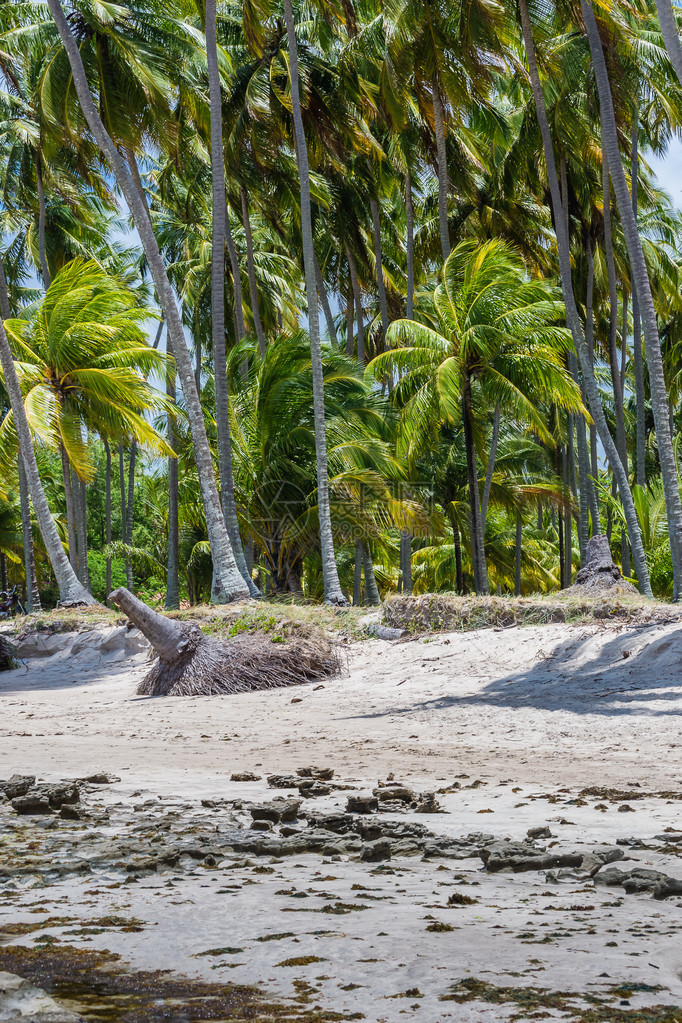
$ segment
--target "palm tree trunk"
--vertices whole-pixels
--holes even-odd
[[[609,359],[614,401],[614,406],[616,425],[616,442],[620,458],[624,466],[628,466],[624,417],[623,398],[618,361],[617,335],[618,329],[618,299],[616,273],[612,238],[611,217],[611,196],[608,157],[602,140],[602,179],[603,201],[604,245],[608,275],[609,297]]]
[[[558,514],[558,530],[559,552],[560,574],[560,589],[566,589],[566,574],[564,534],[564,517],[560,508]]]
[[[247,195],[245,188],[241,184],[240,191],[242,218],[245,234],[247,254],[247,263],[252,314],[261,357],[265,357],[266,349],[266,342],[260,314],[257,283],[256,279],[253,242]],[[218,80],[218,94],[220,89]]]
[[[636,286],[632,282],[633,355],[635,380],[636,424],[635,479],[640,486],[646,486],[646,431],[644,374],[639,307]],[[634,215],[637,221],[638,199],[638,143],[639,121],[637,107],[633,119],[631,151],[631,196]],[[667,5],[667,0],[661,0],[661,2]],[[675,39],[679,47],[676,33]]]
[[[575,419],[577,439],[577,453],[579,504],[579,528],[578,533],[581,563],[583,565],[589,534],[590,506],[591,502],[589,474],[589,453],[587,439],[586,421],[582,415],[577,415]],[[580,386],[580,382],[577,361],[575,354],[569,353],[569,369],[576,385]]]
[[[6,557],[3,552],[0,556],[0,590],[5,594],[8,590],[7,570],[6,563]]]
[[[381,604],[381,600],[376,581],[371,554],[367,543],[362,543],[362,555],[365,583],[365,598],[367,603],[372,606],[377,606]]]
[[[495,407],[492,435],[485,480],[484,485],[483,496],[481,504],[481,517],[484,530],[487,517],[487,510],[494,471],[499,437],[501,411],[499,401]]]
[[[39,259],[44,288],[49,288],[51,282],[51,278],[47,262],[46,253],[46,205],[43,178],[42,158],[39,151],[36,151],[36,183],[39,206],[38,242],[39,248]]]
[[[449,505],[446,509],[446,513],[449,519],[453,534],[453,542],[455,554],[456,580],[456,592],[461,595],[464,593],[463,565],[462,559],[461,537],[457,522],[456,521],[454,512]]]
[[[627,470],[622,463],[610,434],[602,406],[598,387],[591,365],[573,292],[569,244],[561,214],[562,206],[558,183],[551,135],[543,93],[536,60],[527,0],[518,0],[530,78],[543,145],[555,222],[562,286],[566,310],[567,321],[580,362],[590,410],[607,457],[617,480],[626,519],[641,592],[647,596],[652,594],[643,545],[636,512],[629,485]]]
[[[448,177],[445,134],[444,113],[440,94],[437,71],[434,71],[432,83],[432,97],[438,169],[438,195],[439,227],[443,261],[450,255],[451,247],[448,224],[447,202],[448,196]]]
[[[669,58],[681,83],[682,83],[682,48],[679,37],[678,30],[671,3],[667,0],[656,0],[656,7],[661,31]]]
[[[66,555],[49,508],[40,479],[30,431],[12,355],[3,323],[0,321],[0,362],[18,436],[20,453],[23,460],[29,491],[43,540],[58,586],[62,603],[77,602],[92,604],[97,603],[79,581]]]
[[[179,518],[178,463],[177,457],[168,457],[168,550],[165,610],[175,610],[179,608]],[[166,394],[175,404],[176,398],[176,370],[174,360],[168,366],[166,381]],[[167,417],[168,444],[173,451],[177,451],[173,417],[170,413]],[[172,354],[167,345],[168,354]]]
[[[664,490],[673,567],[674,584],[673,599],[677,602],[682,594],[682,560],[680,556],[682,545],[682,503],[668,415],[668,399],[655,311],[645,259],[620,154],[617,127],[606,64],[596,21],[589,0],[580,0],[600,101],[602,129],[602,144],[607,154],[623,232],[627,246],[633,284],[637,291],[648,364],[652,407]]]
[[[355,305],[357,324],[357,359],[360,364],[364,365],[365,356],[364,337],[364,328],[362,311],[361,296],[356,265],[350,246],[346,243],[345,247],[349,267],[349,271],[352,289]]]
[[[598,495],[596,482],[598,478],[597,432],[593,421],[589,429],[590,477],[587,481],[593,535],[599,534],[601,530]],[[592,240],[589,238],[587,251],[588,267],[586,298],[585,339],[590,367],[594,370],[594,321],[593,306],[594,284],[594,266]],[[582,384],[583,402],[587,403],[584,378]]]
[[[195,383],[179,310],[145,206],[137,193],[130,171],[105,128],[91,95],[80,52],[59,0],[47,0],[70,63],[75,90],[89,127],[112,170],[129,208],[142,245],[168,329],[175,357],[189,420],[213,563],[212,599],[216,604],[248,596],[248,589],[239,572],[224,521],[200,402]]]
[[[354,575],[353,592],[353,606],[359,606],[362,599],[362,565],[363,549],[361,539],[356,539],[355,544]]]
[[[411,534],[407,531],[401,529],[400,540],[400,562],[401,572],[402,592],[408,594],[412,593],[412,582],[411,543],[412,539]]]
[[[522,543],[522,516],[520,511],[516,511],[516,518],[515,545],[515,596],[521,596],[521,565]]]
[[[112,539],[112,513],[111,470],[112,466],[111,449],[108,441],[105,437],[103,441],[105,450],[106,460],[105,485],[105,542],[107,547],[106,564],[106,572],[105,589],[107,598],[112,589],[112,560],[108,549]]]
[[[297,46],[296,34],[291,0],[284,0],[284,10],[288,47],[292,110],[300,186],[302,242],[308,311],[308,323],[311,351],[318,493],[318,507],[325,602],[340,605],[348,604],[340,586],[335,558],[330,508],[324,401],[324,386],[320,339],[311,212],[310,183],[307,148],[300,103]]]
[[[349,358],[353,358],[354,350],[354,300],[352,287],[350,285],[347,296],[346,321],[347,338],[346,336],[346,354]]]
[[[202,379],[203,348],[201,335],[198,328],[197,330],[194,348],[195,361],[194,370],[194,379],[197,392],[201,397],[202,386],[201,377]]]
[[[372,220],[377,282],[382,329],[382,344],[379,348],[383,349],[389,325],[389,321],[386,292],[383,270],[383,262],[380,213],[377,200],[371,198],[370,205]]]
[[[406,268],[407,280],[406,319],[412,319],[414,314],[414,212],[412,192],[412,180],[409,170],[406,175],[405,188],[406,220],[407,227],[406,236]]]
[[[474,572],[474,582],[477,595],[489,593],[489,589],[485,556],[483,537],[476,457],[473,428],[473,420],[470,379],[467,375],[464,382],[463,399],[463,417],[470,503],[472,557]]]
[[[135,474],[137,451],[137,442],[133,439],[130,449],[129,456],[126,510],[126,541],[129,546],[132,546],[133,537],[134,515],[134,496]],[[126,558],[126,567],[127,587],[130,592],[134,592],[134,579],[131,558]]]
[[[337,335],[324,281],[317,256],[315,254],[315,268],[317,292],[323,309],[329,337],[333,345],[338,346]]]
[[[566,587],[570,586],[572,582],[572,556],[573,552],[572,531],[572,512],[570,506],[566,509],[564,529],[564,582]],[[564,490],[569,496],[571,492],[570,479],[570,468],[569,455],[570,433],[571,424],[569,415],[569,434],[566,445],[562,447],[562,470]]]
[[[81,481],[72,468],[71,473],[71,486],[73,498],[75,527],[78,547],[78,577],[87,590],[91,590],[87,557],[87,513],[85,497],[85,483]]]
[[[24,553],[24,562],[26,585],[26,600],[28,614],[41,609],[41,604],[36,574],[35,557],[32,528],[30,500],[23,461],[20,452],[17,457],[17,461],[22,528],[22,534]]]
[[[261,596],[251,578],[245,562],[236,509],[232,463],[226,359],[225,324],[224,253],[229,219],[227,212],[223,155],[222,102],[217,47],[216,22],[216,0],[206,0],[206,49],[209,81],[213,218],[212,223],[211,297],[216,423],[221,500],[225,525],[236,564],[251,597]],[[232,268],[235,284],[235,309],[243,327],[243,313],[240,294],[238,303],[236,287],[240,279],[238,264]],[[258,302],[254,270],[253,284],[255,295],[254,317],[259,327]],[[247,231],[247,244],[250,231],[247,203],[245,211],[245,227]],[[263,336],[261,354],[265,353],[265,344]],[[243,209],[246,196],[242,191]]]
[[[75,520],[74,499],[71,475],[71,469],[66,451],[62,443],[60,446],[60,451],[63,483],[65,496],[67,523],[67,530],[69,553],[69,560],[74,573],[78,576],[78,558]]]

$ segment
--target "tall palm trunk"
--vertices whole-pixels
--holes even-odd
[[[590,471],[591,476],[588,480],[588,491],[593,535],[601,532],[599,504],[596,483],[598,477],[597,433],[595,423],[591,422],[589,430]],[[594,266],[592,240],[589,238],[587,252],[588,268],[586,295],[585,342],[587,349],[587,356],[593,373],[594,367],[594,315],[593,308],[594,286]],[[582,382],[583,400],[587,402],[584,379]]]
[[[561,214],[562,205],[558,182],[550,128],[536,59],[527,0],[518,0],[530,78],[546,161],[559,255],[560,271],[568,324],[580,362],[590,410],[607,457],[617,480],[625,515],[641,591],[648,596],[652,594],[640,529],[628,479],[627,469],[623,466],[610,433],[601,403],[599,391],[590,361],[573,291],[569,244]]]
[[[401,529],[400,540],[400,562],[401,574],[402,592],[408,594],[412,592],[412,587],[411,534],[407,531]]]
[[[485,556],[479,492],[475,444],[474,440],[471,383],[468,374],[464,380],[463,399],[463,417],[470,503],[472,559],[473,563],[475,588],[477,594],[489,594],[489,588]]]
[[[633,353],[635,380],[636,423],[635,481],[643,487],[646,483],[646,433],[644,372],[641,335],[641,325],[637,292],[634,281],[632,287]],[[637,107],[634,110],[631,149],[631,194],[633,211],[636,221],[638,208],[638,144],[639,122]],[[667,4],[668,0],[661,0]]]
[[[75,518],[74,498],[71,474],[71,469],[67,454],[63,444],[60,444],[60,452],[63,484],[65,496],[67,523],[67,532],[69,551],[69,559],[73,570],[78,576],[78,557]]]
[[[567,588],[572,582],[573,550],[572,525],[572,513],[570,505],[566,508],[564,534],[564,584]],[[570,473],[570,432],[572,427],[570,414],[568,420],[568,431],[567,444],[562,447],[562,474],[564,490],[567,496],[571,496]]]
[[[178,463],[177,457],[168,457],[168,550],[165,606],[166,610],[176,610],[179,606],[179,518]],[[166,386],[166,394],[175,404],[176,398],[176,364],[171,360],[167,369]],[[167,419],[168,445],[176,452],[176,441],[173,417],[170,413]],[[168,354],[172,354],[167,345]]]
[[[459,529],[452,506],[448,505],[445,509],[449,519],[453,534],[453,542],[455,554],[456,578],[456,592],[461,595],[464,593],[464,586],[463,567],[461,543],[461,537]]]
[[[608,276],[609,300],[609,361],[614,400],[614,405],[616,424],[616,442],[621,460],[624,466],[628,465],[627,458],[626,439],[624,419],[623,394],[621,387],[617,340],[618,328],[618,298],[616,272],[612,236],[611,213],[611,195],[608,157],[602,142],[602,179],[603,201],[604,245]]]
[[[363,545],[361,539],[356,539],[355,544],[354,571],[353,594],[353,606],[359,606],[362,599],[362,573]]]
[[[673,599],[677,601],[682,594],[682,503],[680,499],[679,483],[668,414],[668,398],[661,353],[656,316],[645,259],[620,154],[617,127],[606,64],[596,21],[589,0],[580,0],[600,101],[602,129],[602,145],[606,149],[623,232],[627,246],[633,284],[637,292],[648,363],[651,399],[666,507],[673,566],[674,586]]]
[[[247,263],[252,314],[261,357],[266,355],[266,342],[260,315],[258,292],[255,270],[254,249],[247,194],[244,186],[240,184],[240,194],[242,213],[242,218],[245,234],[247,254]],[[221,150],[222,154],[222,121],[221,123]],[[218,97],[220,94],[219,77],[218,79]],[[207,8],[207,15],[211,1],[208,1]],[[217,65],[215,71],[217,77]]]
[[[75,525],[78,548],[78,577],[87,590],[91,589],[88,564],[87,531],[87,513],[85,485],[72,468],[71,473],[71,485],[73,497]]]
[[[112,539],[112,499],[111,486],[112,468],[111,449],[107,439],[103,437],[106,459],[105,482],[105,541],[107,548],[105,589],[107,598],[112,589],[112,560],[108,549]]]
[[[481,506],[481,517],[484,530],[487,517],[487,510],[494,471],[499,437],[501,411],[499,401],[495,407],[492,435]]]
[[[381,600],[376,581],[371,554],[367,543],[362,543],[362,558],[365,582],[365,598],[368,604],[373,606],[377,606],[381,604]]]
[[[382,329],[382,341],[381,348],[383,348],[389,325],[389,319],[385,284],[383,272],[383,262],[380,213],[377,200],[371,198],[370,205],[372,220],[377,282]]]
[[[362,311],[361,296],[355,260],[349,245],[346,243],[346,252],[349,268],[349,272],[354,300],[356,313],[357,325],[357,360],[363,366],[365,359],[364,332],[364,327]]]
[[[120,500],[121,526],[121,540],[124,545],[128,544],[127,524],[128,522],[126,493],[126,476],[123,444],[119,444],[118,448],[119,462],[119,478]],[[125,557],[127,583],[132,577],[132,566],[127,553]]]
[[[213,563],[212,600],[217,603],[248,596],[248,589],[238,569],[223,518],[201,406],[195,384],[178,306],[151,225],[145,205],[138,194],[128,167],[105,128],[90,91],[80,52],[59,0],[47,0],[69,60],[76,93],[89,127],[112,170],[129,208],[139,235],[168,329],[175,356],[189,420]]]
[[[39,250],[39,259],[43,281],[43,285],[45,289],[49,288],[51,282],[51,278],[47,262],[46,253],[46,204],[44,188],[42,160],[39,150],[36,153],[36,183],[39,206],[38,240]]]
[[[346,322],[346,355],[351,359],[354,352],[354,296],[352,286],[350,284],[347,295]]]
[[[406,307],[406,319],[412,319],[414,314],[414,210],[412,192],[412,180],[409,170],[406,175],[405,188],[406,222],[406,266],[407,284]]]
[[[20,453],[23,460],[29,491],[43,540],[58,586],[62,603],[79,602],[90,604],[97,603],[79,581],[66,555],[49,508],[40,479],[30,431],[12,355],[3,323],[0,320],[0,362],[18,436]]]
[[[317,290],[320,302],[322,305],[330,341],[336,346],[338,343],[334,321],[330,306],[324,281],[317,256],[315,256],[315,270]]]
[[[251,578],[245,562],[236,509],[232,463],[226,359],[225,322],[224,255],[228,221],[226,201],[222,123],[222,101],[217,48],[216,21],[216,0],[206,0],[206,46],[209,83],[212,185],[212,228],[211,299],[216,423],[221,500],[225,524],[236,564],[250,595],[254,597],[261,595]],[[258,300],[256,291],[254,316],[259,326]],[[249,236],[248,203],[245,214],[245,227]],[[242,317],[241,299],[237,310],[237,296],[235,291],[235,309]],[[235,282],[239,280],[239,265],[233,268]],[[265,352],[263,336],[261,354]],[[242,191],[242,204],[246,197]],[[255,290],[255,270],[253,284]]]
[[[125,529],[126,537],[126,543],[132,547],[134,520],[134,497],[135,475],[137,452],[137,442],[133,439],[130,449],[129,456],[126,510],[126,525]],[[134,588],[134,578],[131,558],[126,558],[126,565],[127,587],[131,593]]]
[[[522,543],[522,516],[520,510],[517,510],[516,515],[515,546],[515,587],[514,591],[516,597],[521,595],[521,565]]]
[[[449,190],[445,135],[444,113],[441,99],[437,72],[434,71],[432,83],[432,98],[438,170],[438,195],[439,227],[443,261],[450,255],[451,247],[448,224],[447,202]]]
[[[300,103],[297,44],[292,5],[292,0],[283,0],[289,58],[292,110],[300,187],[302,242],[307,301],[312,370],[318,498],[318,508],[325,603],[346,605],[347,601],[341,589],[335,558],[330,508],[324,401],[324,385],[320,338],[311,211],[310,182],[307,148]]]

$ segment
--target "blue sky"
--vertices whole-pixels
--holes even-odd
[[[648,156],[647,158],[655,173],[660,185],[669,193],[676,208],[682,210],[682,141],[674,139],[663,159]]]

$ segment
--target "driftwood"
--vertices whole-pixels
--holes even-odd
[[[604,534],[593,535],[586,547],[585,563],[577,573],[574,586],[569,589],[574,592],[599,592],[616,588],[621,592],[637,594],[636,588],[623,577],[619,568],[613,561],[610,550],[608,539]]]
[[[291,637],[282,643],[273,643],[268,636],[244,633],[232,639],[223,640],[207,636],[194,624],[170,619],[155,612],[123,587],[110,594],[109,599],[118,605],[130,620],[147,637],[157,656],[154,666],[138,686],[138,695],[197,696],[238,693],[301,684],[331,677],[339,673],[341,667],[337,649],[322,632],[315,631],[312,635]]]

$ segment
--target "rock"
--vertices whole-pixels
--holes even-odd
[[[532,840],[543,839],[548,839],[553,837],[550,828],[547,826],[540,826],[528,829],[527,833],[527,837]]]
[[[415,813],[430,814],[435,814],[443,812],[436,798],[434,792],[426,792],[421,795],[415,809]]]
[[[620,886],[629,894],[635,894],[645,892],[651,892],[654,898],[661,899],[682,894],[682,880],[671,877],[659,871],[639,867],[629,871],[623,871],[617,868],[611,868],[596,874],[594,878],[595,884],[607,886]]]
[[[110,774],[104,772],[100,772],[78,779],[78,781],[96,785],[110,785],[121,781],[120,777]]]
[[[496,872],[507,870],[518,872],[536,870],[546,870],[556,867],[579,867],[583,859],[583,854],[578,852],[564,853],[550,853],[539,850],[534,846],[529,844],[502,841],[494,843],[480,850],[479,854],[488,872]]]
[[[65,803],[60,808],[60,816],[62,819],[73,820],[81,820],[81,814],[75,806]]]
[[[279,800],[275,800],[269,803],[253,804],[247,807],[251,815],[254,820],[266,820],[274,823],[289,822],[296,819],[301,805],[301,800],[291,799],[283,799]]]
[[[312,778],[325,781],[329,781],[333,779],[334,774],[334,770],[330,768],[320,768],[312,766],[297,769],[297,773],[299,777],[308,778]]]
[[[235,773],[231,774],[230,779],[231,782],[253,782],[261,780],[262,776],[246,771],[248,772]]]
[[[19,667],[17,659],[17,653],[15,648],[6,637],[0,636],[0,671],[10,671]]]
[[[298,788],[300,795],[304,798],[313,798],[329,794],[331,790],[330,786],[316,779],[307,779],[299,783]]]
[[[48,799],[50,806],[54,809],[60,809],[63,804],[74,804],[80,802],[80,793],[77,783],[59,783],[44,786],[39,789],[44,792]]]
[[[346,809],[348,813],[368,814],[374,812],[378,809],[378,801],[377,797],[369,793],[361,793],[347,796],[347,802]]]
[[[581,869],[587,872],[593,877],[601,870],[604,865],[620,860],[624,858],[624,851],[620,848],[609,847],[605,849],[586,854],[583,858]]]
[[[390,784],[373,789],[373,794],[380,802],[393,801],[398,801],[406,803],[411,803],[415,801],[415,794],[412,790],[405,786],[397,784]]]
[[[376,623],[373,623],[367,626],[369,633],[379,639],[386,641],[393,641],[398,640],[410,635],[409,630],[400,628],[395,628]]]
[[[391,841],[385,838],[381,838],[363,845],[360,854],[360,860],[363,862],[378,862],[391,859]]]
[[[60,1006],[43,990],[32,985],[28,980],[7,972],[0,972],[0,1018],[6,1023],[75,1023],[83,1023],[82,1017]]]
[[[622,577],[620,570],[613,561],[610,550],[608,539],[605,534],[599,534],[591,537],[586,547],[585,562],[577,574],[574,586],[569,588],[569,592],[601,591],[611,589],[616,587],[621,591],[636,593],[636,588]]]
[[[51,813],[53,809],[46,794],[38,790],[35,790],[25,795],[17,797],[11,801],[13,807],[18,814],[23,815],[39,815]]]
[[[270,787],[277,788],[298,788],[300,784],[300,778],[292,775],[271,775],[267,777],[267,783]]]
[[[30,789],[34,787],[36,779],[35,776],[21,775],[14,774],[8,781],[0,781],[0,790],[5,794],[8,799],[13,799],[20,796],[26,795]]]
[[[258,831],[269,831],[273,829],[273,824],[270,820],[264,819],[254,819],[251,825],[251,830]]]

